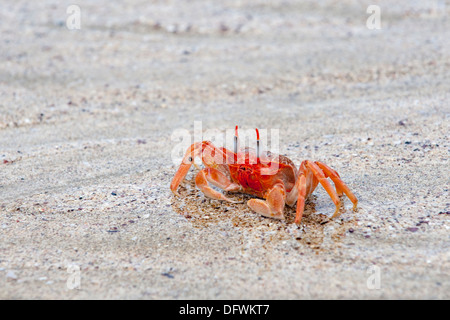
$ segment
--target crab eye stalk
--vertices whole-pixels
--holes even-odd
[[[260,157],[260,138],[259,131],[256,127],[255,131],[256,129],[257,141],[257,150],[256,155],[257,153],[257,159],[261,158]]]
[[[235,129],[234,144],[234,153],[237,154],[238,150],[238,126],[236,125]]]

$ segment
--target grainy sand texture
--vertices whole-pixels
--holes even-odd
[[[0,299],[450,299],[449,176],[450,64],[450,3],[446,1],[266,1],[262,0],[210,1],[1,1],[0,9]],[[353,213],[349,199],[344,199],[345,209],[340,218],[329,220],[335,208],[322,186],[308,199],[301,227],[292,224],[296,209],[287,208],[285,222],[261,217],[243,203],[231,204],[208,199],[194,186],[194,167],[178,190],[183,197],[175,198],[168,187],[179,165],[173,162],[177,128],[192,133],[197,120],[205,131],[212,128],[224,132],[237,124],[244,129],[262,128],[279,130],[279,150],[298,165],[303,159],[320,160],[337,170],[359,200],[359,210]],[[367,27],[369,5],[380,7],[380,30]],[[237,201],[251,198],[240,194],[227,194]]]

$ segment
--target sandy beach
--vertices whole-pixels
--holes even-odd
[[[76,3],[44,0],[39,2],[1,0],[0,13],[0,299],[450,299],[450,202],[449,198],[450,48],[449,1],[280,1],[136,1],[80,1]],[[340,217],[330,221],[335,206],[320,186],[307,201],[301,226],[294,225],[295,208],[286,208],[285,222],[259,216],[244,203],[233,204],[207,199],[193,184],[196,171],[193,167],[179,190],[181,197],[177,199],[168,187],[179,165],[173,161],[177,129],[193,133],[195,123],[201,123],[202,131],[214,129],[224,132],[233,128],[278,130],[280,153],[291,158],[297,166],[305,159],[322,161],[336,170],[359,199],[358,212],[352,212],[350,199],[344,199],[345,209]],[[369,5],[380,7],[380,29],[368,27]],[[249,195],[226,194],[236,200],[249,200]]]

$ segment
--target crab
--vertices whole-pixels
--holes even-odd
[[[229,198],[224,194],[212,188],[211,184],[227,192],[238,192],[248,194],[257,197],[247,201],[247,205],[254,211],[263,216],[281,220],[285,220],[284,211],[285,205],[292,207],[296,204],[296,214],[294,222],[300,226],[305,206],[305,201],[313,192],[319,184],[325,189],[336,207],[332,220],[340,215],[341,199],[344,193],[353,203],[353,210],[356,210],[358,201],[356,197],[342,180],[337,172],[322,162],[306,160],[302,161],[298,169],[293,162],[286,156],[274,154],[269,151],[260,152],[259,137],[259,132],[256,128],[257,144],[257,149],[249,148],[239,149],[238,127],[236,125],[234,140],[234,152],[222,147],[217,148],[210,141],[194,142],[187,150],[179,167],[169,187],[175,196],[180,196],[177,190],[192,165],[200,169],[195,178],[195,185],[209,198],[234,203],[240,202]],[[195,162],[195,157],[200,157],[204,166],[202,170]],[[328,178],[335,184],[333,188]]]

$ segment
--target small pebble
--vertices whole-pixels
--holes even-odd
[[[163,273],[160,275],[167,277],[171,279],[175,278],[174,277],[172,274],[168,273]]]

